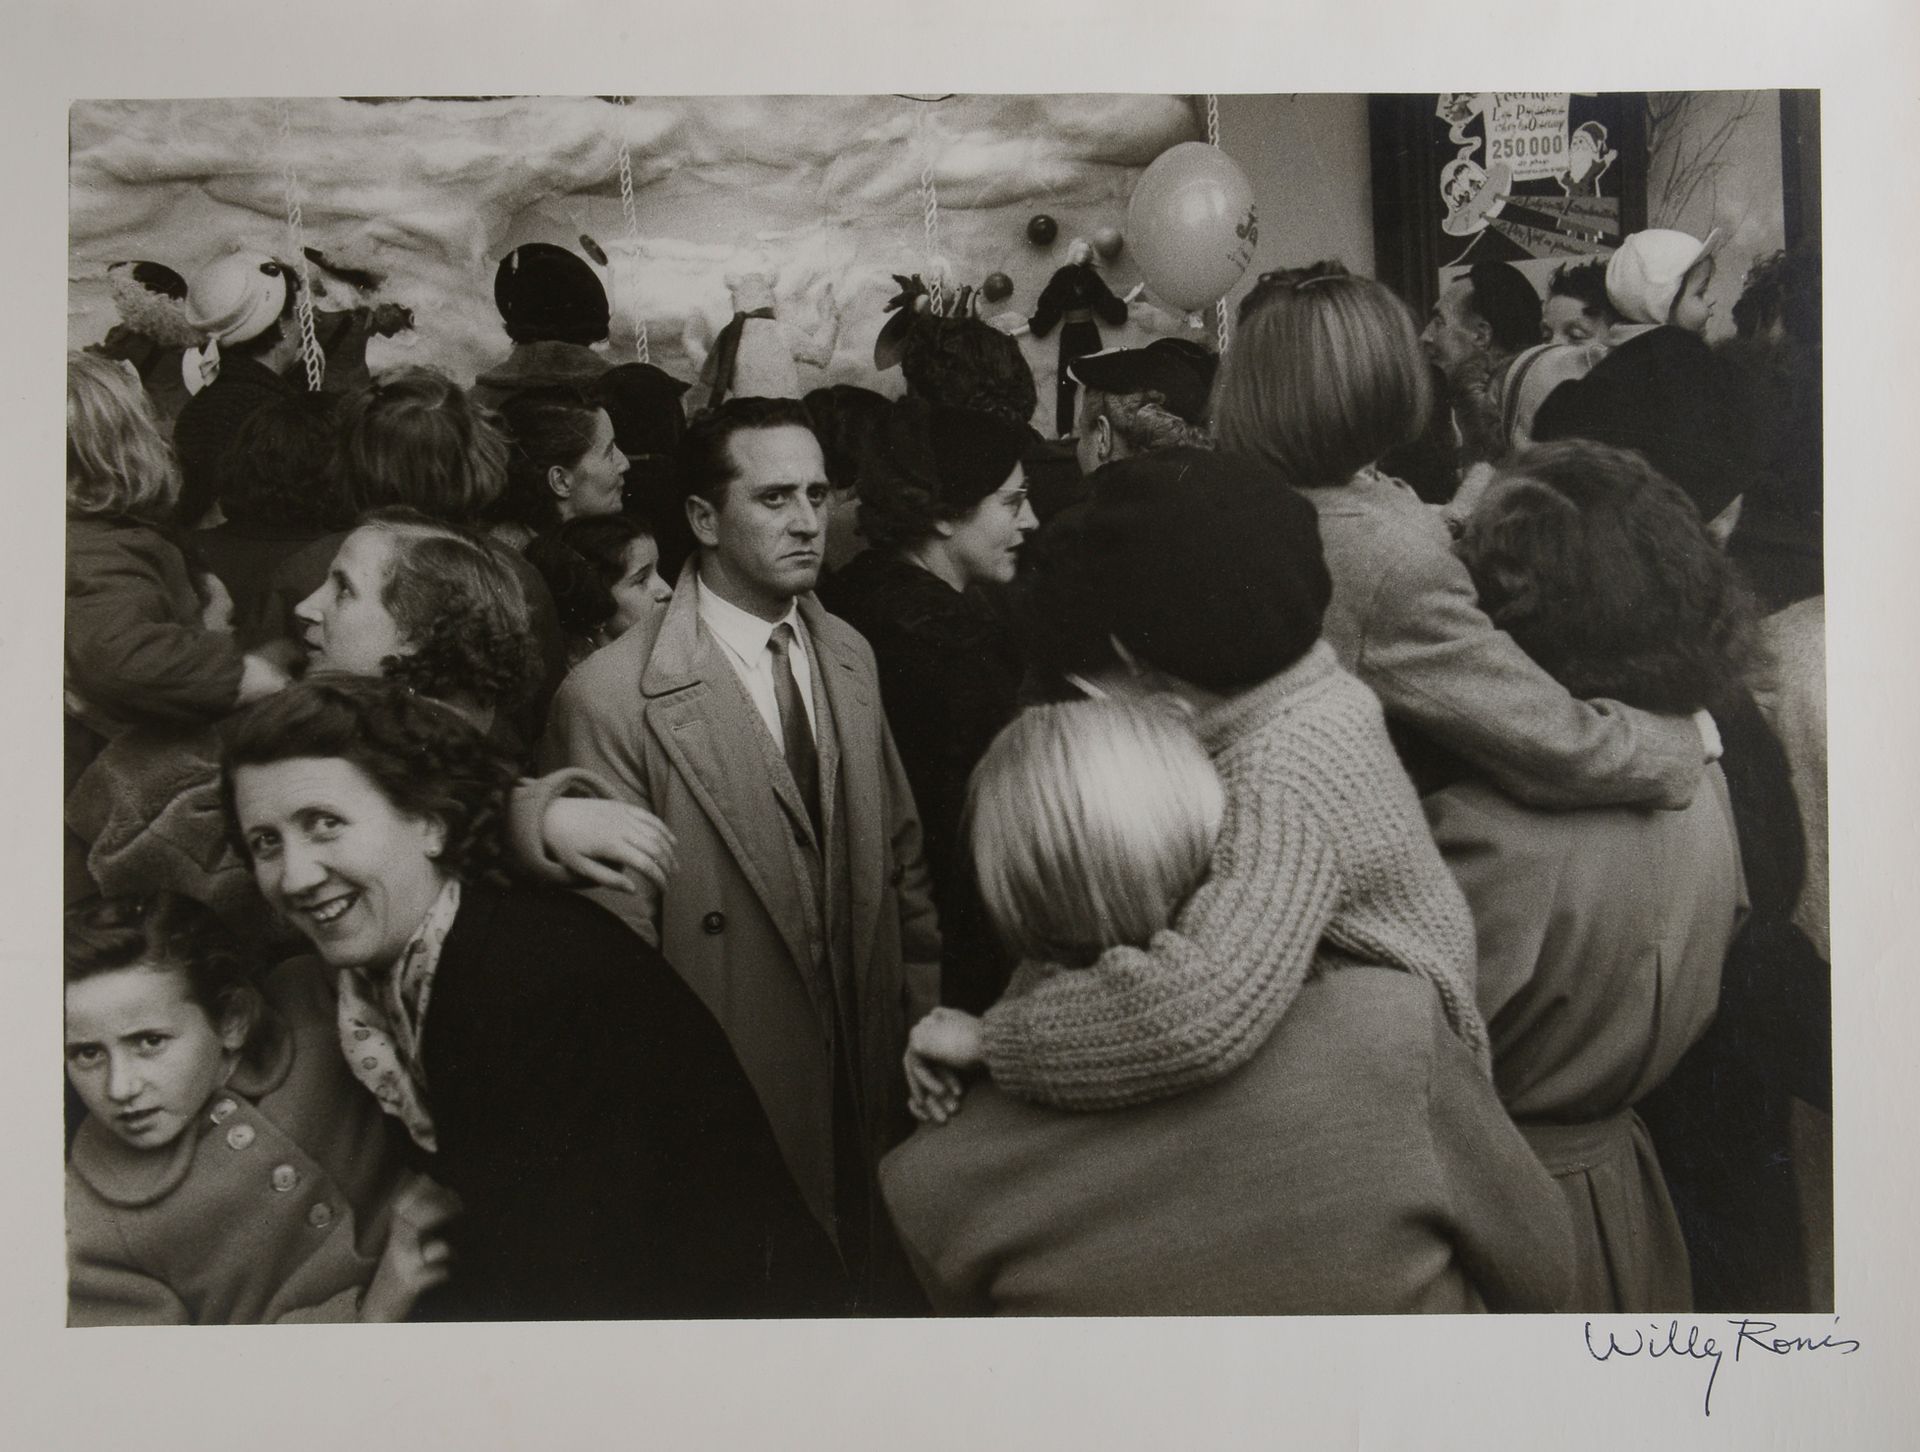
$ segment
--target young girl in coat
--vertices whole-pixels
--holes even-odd
[[[66,1199],[70,1325],[377,1321],[402,1319],[419,1293],[443,1278],[445,1251],[436,1231],[453,1206],[445,1191],[403,1170],[391,1122],[353,1076],[340,1050],[330,981],[310,959],[283,965],[258,983],[212,912],[189,898],[161,894],[90,900],[69,910],[65,926],[67,1076],[89,1112],[78,1131],[68,1165]]]
[[[113,737],[129,726],[205,723],[286,684],[287,673],[265,654],[243,654],[229,633],[209,627],[204,618],[212,596],[169,524],[180,481],[177,467],[135,376],[117,362],[72,351],[67,371],[67,554],[65,670],[69,712],[100,736]]]

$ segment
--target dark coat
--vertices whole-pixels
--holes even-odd
[[[979,1014],[999,998],[1012,966],[996,948],[974,885],[971,858],[961,837],[969,775],[994,738],[1015,714],[1023,666],[1008,627],[980,602],[958,592],[921,567],[884,551],[869,551],[852,560],[833,581],[827,607],[863,634],[875,652],[884,709],[921,818],[924,846],[944,943],[941,985],[943,1002]]]
[[[298,392],[296,386],[254,359],[244,356],[224,355],[216,378],[184,404],[174,425],[174,444],[181,471],[181,490],[175,518],[190,526],[204,516],[217,499],[223,458],[240,427],[262,404]]]
[[[449,1231],[457,1274],[421,1308],[421,1319],[671,1318],[829,1314],[845,1301],[837,1260],[795,1188],[752,1090],[717,1023],[662,958],[606,910],[576,894],[551,890],[500,892],[468,884],[437,964],[423,1044],[424,1071],[438,1143],[430,1172],[462,1197],[466,1209]]]
[[[1760,465],[1751,407],[1739,377],[1699,336],[1678,327],[1661,326],[1631,337],[1615,348],[1584,377],[1564,383],[1550,394],[1536,415],[1531,432],[1536,443],[1578,437],[1637,451],[1691,497],[1703,518],[1713,519],[1756,478]]]

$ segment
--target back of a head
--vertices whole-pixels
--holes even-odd
[[[501,260],[495,275],[495,302],[509,336],[517,343],[555,341],[588,346],[609,337],[611,312],[603,284],[587,262],[560,246],[535,241],[518,247]]]
[[[1212,692],[1229,695],[1268,680],[1299,660],[1317,640],[1331,590],[1313,505],[1255,458],[1179,447],[1122,460],[1098,471],[1091,509],[1070,542],[1060,570],[1090,618],[1078,623],[1114,636],[1128,651],[1161,671]]]
[[[1310,267],[1266,274],[1240,305],[1238,332],[1219,373],[1212,410],[1219,448],[1264,460],[1298,488],[1341,484],[1386,453],[1419,437],[1432,407],[1432,385],[1412,317],[1399,297],[1374,280],[1352,276],[1337,262],[1321,262]]]
[[[221,461],[218,497],[225,517],[234,523],[326,530],[342,528],[350,518],[337,493],[335,458],[340,442],[339,398],[332,394],[300,391],[268,399],[243,420]]]
[[[381,600],[412,651],[388,663],[385,676],[436,700],[468,700],[483,708],[510,707],[522,701],[539,676],[540,664],[527,597],[509,553],[500,545],[405,509],[388,509],[365,516],[359,527],[378,529],[392,537],[393,553]]]
[[[1510,354],[1539,342],[1541,332],[1542,302],[1531,282],[1515,267],[1505,262],[1484,262],[1473,265],[1467,274],[1474,312],[1489,324],[1495,349]]]
[[[1205,874],[1225,805],[1219,778],[1185,721],[1163,704],[1114,700],[1085,700],[1027,709],[998,735],[973,773],[966,827],[988,916],[1008,948],[1022,958],[1082,966],[1110,946],[1141,946],[1169,924]]]
[[[74,515],[124,515],[157,521],[167,517],[179,493],[179,476],[172,449],[160,431],[139,378],[118,362],[75,350],[67,355],[67,509]]]
[[[437,371],[412,366],[389,374],[348,399],[344,407],[338,471],[344,505],[354,515],[394,505],[408,506],[451,524],[474,522],[504,488],[508,447],[497,429],[465,391]]]
[[[877,391],[849,384],[836,384],[809,391],[803,399],[823,451],[830,482],[836,490],[858,492],[860,479],[878,435],[890,414],[892,402]]]
[[[1687,496],[1636,453],[1578,439],[1532,446],[1507,460],[1467,524],[1459,549],[1487,615],[1575,697],[1612,698],[1645,710],[1674,713],[1717,707],[1739,689],[1751,634],[1752,604]]]

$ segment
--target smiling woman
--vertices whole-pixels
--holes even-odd
[[[343,1047],[353,1072],[431,1157],[432,1173],[461,1196],[465,1209],[449,1231],[456,1271],[422,1313],[431,1318],[500,1319],[820,1314],[838,1309],[842,1290],[832,1249],[799,1198],[756,1100],[716,1023],[664,960],[605,909],[573,893],[504,888],[502,835],[513,770],[459,714],[383,681],[337,676],[300,682],[273,710],[244,713],[225,753],[227,815],[263,894],[341,975]]]

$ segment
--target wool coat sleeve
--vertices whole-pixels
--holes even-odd
[[[1690,719],[1652,715],[1611,701],[1580,701],[1569,694],[1481,611],[1467,568],[1450,552],[1395,535],[1388,547],[1397,555],[1373,576],[1371,597],[1359,604],[1364,627],[1356,660],[1345,663],[1377,693],[1389,717],[1414,727],[1471,762],[1516,800],[1547,809],[1643,803],[1679,809],[1690,803],[1705,761],[1699,735]]]
[[[122,717],[159,722],[190,722],[216,719],[236,706],[243,669],[241,652],[231,636],[206,629],[197,618],[198,603],[183,555],[158,530],[120,527],[105,531],[75,529],[70,539],[66,595],[66,669],[68,685],[90,704]]]
[[[1089,971],[1054,973],[1029,993],[1002,1000],[982,1020],[987,1062],[996,1084],[1023,1098],[1061,1108],[1097,1111],[1162,1098],[1223,1078],[1250,1058],[1270,1035],[1298,991],[1340,897],[1340,870],[1331,836],[1319,812],[1298,799],[1283,781],[1247,791],[1230,790],[1209,876],[1184,907],[1173,929],[1156,934],[1148,949],[1110,948]]]
[[[1446,1224],[1466,1272],[1490,1311],[1543,1312],[1562,1310],[1572,1296],[1575,1252],[1572,1220],[1565,1196],[1518,1131],[1471,1052],[1436,1011],[1433,1016],[1427,1114],[1434,1173],[1440,1190]]]
[[[163,1281],[135,1264],[111,1220],[111,1212],[76,1183],[70,1170],[67,1196],[68,1320],[69,1326],[186,1325],[192,1320],[185,1302]]]
[[[939,1004],[942,943],[920,822],[908,780],[890,730],[882,720],[881,726],[887,801],[891,812],[890,851],[899,882],[897,892],[903,985],[907,1026],[913,1025]]]
[[[540,750],[540,765],[549,775],[571,768],[605,788],[609,796],[655,811],[641,753],[643,728],[637,694],[624,715],[597,693],[589,672],[577,671],[568,676],[553,700]],[[607,904],[651,946],[659,947],[661,901],[657,890],[643,878],[633,894],[615,894],[623,901]],[[515,840],[524,843],[523,814],[515,818]]]

